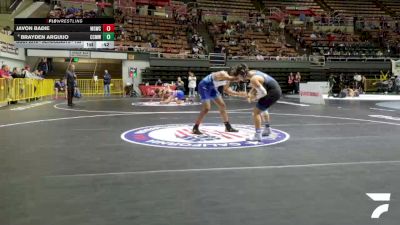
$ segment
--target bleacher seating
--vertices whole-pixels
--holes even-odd
[[[334,10],[339,12],[343,15],[348,16],[371,17],[389,16],[384,12],[371,0],[367,1],[363,0],[345,0],[347,1],[339,0],[324,0],[327,5]]]
[[[297,55],[294,48],[285,45],[286,43],[279,40],[281,36],[276,32],[271,32],[268,36],[264,31],[255,29],[255,30],[248,29],[243,33],[236,33],[232,34],[227,37],[224,32],[221,32],[220,30],[216,30],[216,26],[220,27],[224,26],[224,23],[217,23],[213,24],[209,24],[208,28],[210,35],[213,37],[215,46],[222,46],[228,49],[228,56],[247,56],[251,55],[252,56],[257,54],[265,56],[266,55],[282,55],[293,56]],[[250,53],[252,47],[250,43],[254,41],[257,52]],[[233,40],[237,43],[235,45],[231,45],[229,41]]]
[[[183,25],[177,24],[175,20],[171,18],[167,18],[158,16],[143,16],[136,15],[132,16],[125,16],[125,23],[116,23],[116,37],[115,46],[125,48],[133,48],[136,46],[147,51],[152,52],[160,52],[173,53],[178,54],[183,50],[185,51],[190,50],[187,40],[186,32],[185,32],[187,25]],[[147,34],[153,33],[155,37],[161,44],[161,46],[157,46],[157,48],[153,48],[149,47],[149,44],[142,39],[142,41],[135,41],[133,36],[134,32],[138,32],[142,34],[146,33]],[[176,41],[171,38],[175,31]],[[122,29],[125,34],[125,39],[122,34]]]
[[[217,1],[213,0],[197,0],[198,8],[202,9],[204,13],[225,14],[223,13],[230,15],[247,16],[249,12],[254,11],[255,11],[255,8],[251,1],[252,0],[221,0]]]
[[[307,8],[311,10],[315,13],[317,14],[321,14],[325,12],[324,11],[315,1],[316,0],[265,0],[263,1],[267,9],[276,7],[277,8],[282,9],[286,9],[287,7],[302,8]]]
[[[400,0],[379,0],[387,9],[396,14],[396,16],[400,16]]]

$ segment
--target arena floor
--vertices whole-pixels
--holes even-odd
[[[282,133],[285,137],[261,146],[256,145],[240,148],[240,137],[233,137],[220,133],[220,138],[235,142],[232,148],[194,145],[186,148],[171,145],[167,148],[133,143],[122,139],[127,131],[142,127],[178,127],[191,126],[198,113],[199,106],[150,106],[132,105],[133,102],[146,102],[146,99],[118,98],[88,98],[78,101],[72,110],[62,101],[45,101],[35,105],[27,104],[0,108],[0,225],[69,225],[73,224],[102,225],[264,225],[268,224],[277,225],[359,225],[378,224],[397,225],[400,220],[400,113],[399,109],[382,107],[375,101],[362,102],[329,100],[326,106],[300,105],[293,99],[284,99],[271,110],[273,128]],[[246,124],[251,126],[250,103],[232,98],[226,100],[232,124],[243,128],[241,135],[246,135]],[[378,219],[370,219],[375,208],[384,203],[372,201],[365,193],[391,193],[390,209]],[[205,120],[211,127],[221,124],[218,112],[212,111]],[[178,135],[166,132],[165,135]],[[144,138],[139,135],[131,137]],[[186,139],[195,142],[200,140]]]

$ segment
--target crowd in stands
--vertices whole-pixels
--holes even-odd
[[[294,50],[293,46],[287,44],[284,35],[282,26],[273,24],[272,21],[264,19],[260,16],[257,16],[256,20],[240,21],[234,22],[210,23],[208,24],[209,34],[213,37],[216,48],[214,51],[224,53],[229,56],[235,57],[244,56],[253,56],[262,61],[263,57],[272,55],[279,56],[285,55],[288,56],[296,56],[297,54]]]
[[[49,18],[94,18],[99,15],[98,14],[97,10],[93,9],[94,10],[83,10],[83,8],[82,6],[78,8],[74,7],[68,7],[70,8],[64,7],[63,7],[59,4],[54,6],[54,9],[49,12]]]
[[[201,36],[196,32],[191,36],[190,42],[192,47],[192,51],[191,53],[196,56],[197,55],[203,55],[207,54],[207,47],[205,42],[204,41],[203,37]]]
[[[116,50],[143,51],[162,53],[202,55],[208,53],[208,44],[214,44],[214,52],[225,53],[228,57],[237,58],[245,56],[259,60],[263,60],[268,56],[289,57],[301,55],[305,53],[328,56],[367,56],[372,57],[400,55],[400,27],[397,21],[374,3],[351,0],[345,4],[332,0],[323,1],[328,7],[321,8],[319,4],[313,0],[282,1],[274,0],[265,0],[264,4],[268,8],[262,12],[256,10],[253,3],[249,0],[231,1],[221,1],[197,0],[193,7],[188,10],[181,10],[182,4],[176,7],[172,4],[169,16],[155,16],[153,8],[149,6],[148,15],[144,15],[140,7],[132,8],[117,8],[113,11],[116,22]],[[73,7],[67,8],[57,4],[50,13],[49,17],[80,17],[89,18],[104,13],[104,7],[86,11],[79,7]],[[214,43],[205,43],[207,38],[199,36],[198,25],[207,20],[212,13],[217,14],[223,22],[207,22],[208,31]],[[323,26],[353,26],[356,33],[340,29],[335,29],[322,31],[315,28]],[[287,34],[291,35],[295,42],[287,40]],[[273,13],[274,9],[278,9],[279,13]],[[238,17],[236,22],[232,22],[234,17]]]
[[[124,49],[136,51],[143,51],[178,54],[187,54],[197,46],[199,54],[203,51],[203,49],[198,41],[201,37],[194,38],[196,42],[191,42],[192,35],[196,34],[195,28],[198,21],[197,17],[186,15],[174,15],[174,18],[169,18],[157,16],[139,15],[131,15],[127,12],[116,10],[114,14],[116,21],[116,31],[115,29],[116,46],[120,49]]]

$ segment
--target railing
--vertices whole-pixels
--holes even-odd
[[[188,54],[184,53],[178,54],[165,53],[157,52],[151,52],[150,54],[150,58],[155,58],[172,59],[201,59],[208,60],[209,58],[209,56],[207,55],[202,55],[196,54],[198,55],[192,54]]]
[[[347,62],[350,61],[356,61],[365,62],[369,61],[372,62],[384,62],[389,61],[394,58],[386,57],[361,57],[363,56],[357,57],[344,57],[338,56],[336,57],[326,57],[326,61],[330,62],[339,61]]]
[[[8,80],[0,78],[0,104],[8,102],[8,98],[9,88]]]
[[[293,57],[289,56],[229,56],[228,59],[233,60],[240,60],[259,61],[308,61],[308,57],[306,56],[297,56]]]
[[[0,78],[0,104],[15,101],[27,100],[28,101],[37,99],[45,97],[52,97],[55,93],[55,80],[51,79],[45,79],[43,80],[23,78],[13,79],[12,80]],[[82,94],[85,96],[104,95],[104,87],[102,79],[95,81],[91,79],[77,79],[77,86]],[[124,91],[124,87],[122,79],[112,79],[110,86],[110,93],[113,94],[122,95]]]
[[[30,100],[47,96],[50,96],[54,94],[54,80],[48,80],[26,79],[14,79],[10,80],[6,79],[0,79],[0,103],[3,103],[13,101]]]
[[[366,90],[364,91],[373,92],[377,92],[379,87],[379,83],[383,81],[379,79],[367,79],[366,82]]]
[[[82,95],[86,96],[103,95],[104,93],[104,88],[103,79],[100,79],[96,81],[92,79],[78,79],[77,81],[77,85]],[[113,94],[117,94],[122,95],[124,90],[123,81],[120,79],[113,79],[111,80],[110,89],[110,93]]]

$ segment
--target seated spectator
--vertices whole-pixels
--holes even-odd
[[[11,79],[12,79],[11,73],[10,72],[10,68],[9,66],[4,64],[4,66],[3,64],[0,70],[0,78]]]
[[[192,49],[192,54],[196,54],[195,55],[199,54],[199,49],[197,45],[194,45]]]
[[[12,78],[23,78],[21,72],[21,70],[19,68],[15,67],[14,67],[12,72],[11,74]]]
[[[259,53],[258,55],[257,53],[256,59],[260,61],[263,61],[264,59],[264,57]]]
[[[31,72],[30,70],[30,66],[28,65],[27,64],[22,72],[22,76],[25,78],[38,79],[44,79],[36,74],[38,74],[38,71],[34,72]]]
[[[310,38],[315,39],[317,38],[316,34],[314,33],[313,32],[310,36]]]
[[[66,90],[66,85],[63,79],[62,78],[58,81],[56,81],[54,86],[55,90],[55,99],[58,99],[58,92],[64,92],[65,94],[65,98],[67,98],[66,94],[68,93],[64,90]]]

